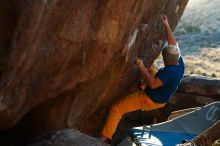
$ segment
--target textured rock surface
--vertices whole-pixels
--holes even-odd
[[[219,94],[220,88],[220,80],[216,78],[212,78],[198,75],[187,75],[189,76],[185,76],[179,87],[177,91],[172,97],[169,102],[170,106],[168,107],[169,109],[169,111],[173,111],[183,109],[190,108],[198,106],[206,105],[216,101],[220,101],[220,92]]]
[[[62,130],[55,132],[49,134],[43,137],[36,142],[28,146],[111,146],[109,145],[104,143],[96,139],[81,133],[78,131],[71,129],[65,129],[67,130]]]
[[[25,0],[18,1],[14,0],[0,0],[0,20],[6,20],[1,22],[0,33],[1,58],[3,58],[0,63],[1,70],[0,75],[0,126],[1,136],[10,133],[16,133],[8,137],[19,137],[19,140],[32,138],[40,135],[48,131],[65,127],[74,128],[93,136],[98,134],[105,120],[107,112],[112,103],[119,99],[124,94],[137,82],[138,78],[137,68],[134,64],[134,59],[138,56],[143,58],[148,67],[160,53],[164,38],[163,29],[160,18],[162,13],[166,13],[170,19],[171,25],[174,28],[182,14],[188,0],[119,0],[39,0],[37,1]],[[11,131],[5,131],[19,122]]]
[[[211,78],[203,76],[196,75],[192,75],[190,76],[186,76],[182,82],[180,87],[177,89],[180,91],[182,91],[190,93],[194,93],[199,95],[211,97],[216,98],[220,98],[220,79],[216,78]]]

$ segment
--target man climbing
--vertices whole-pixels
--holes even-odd
[[[180,51],[178,45],[170,27],[166,14],[161,18],[165,28],[166,38],[169,45],[163,49],[162,54],[165,67],[159,69],[155,76],[151,74],[148,70],[144,65],[142,59],[136,59],[136,63],[139,68],[142,75],[146,83],[146,86],[141,85],[142,90],[136,92],[124,98],[120,101],[114,105],[112,107],[110,111],[105,125],[101,134],[102,135],[102,139],[106,141],[106,140],[111,139],[121,118],[125,113],[133,111],[142,109],[148,111],[156,109],[161,108],[167,103],[169,99],[176,90],[182,79],[184,74],[184,69],[185,69],[183,60],[180,55]]]

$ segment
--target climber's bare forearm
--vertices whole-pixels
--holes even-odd
[[[145,80],[148,86],[149,84],[150,88],[154,89],[159,87],[163,85],[163,83],[157,78],[155,78],[152,76],[144,65],[140,65],[139,68],[143,77]]]
[[[167,16],[165,15],[164,15],[160,18],[162,18],[162,22],[163,22],[165,28],[166,38],[169,45],[177,45],[177,42],[175,37],[174,36],[169,23],[168,20]]]
[[[154,89],[159,87],[163,85],[163,82],[158,78],[153,77],[149,72],[143,63],[143,61],[139,58],[137,58],[136,61],[135,61],[139,68],[143,77],[145,80],[148,86],[150,86],[150,88]]]
[[[176,45],[177,43],[176,38],[174,36],[169,24],[165,25],[165,28],[166,38],[169,45]]]
[[[144,79],[147,84],[150,85],[152,84],[154,79],[153,78],[148,71],[145,66],[139,66],[139,68]]]

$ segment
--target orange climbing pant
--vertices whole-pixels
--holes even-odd
[[[105,125],[101,134],[102,135],[107,138],[112,139],[112,137],[114,133],[121,118],[125,113],[134,111],[142,109],[148,111],[160,108],[166,105],[164,104],[166,103],[162,104],[156,103],[150,99],[151,98],[146,95],[145,91],[141,90],[143,91],[139,91],[132,94],[123,99],[114,105],[112,107],[110,111]]]

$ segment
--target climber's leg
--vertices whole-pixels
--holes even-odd
[[[153,101],[150,97],[145,94],[147,96],[142,95],[144,96],[140,96],[140,98],[142,105],[142,109],[146,111],[148,111],[158,109],[163,107],[167,104],[165,103],[157,103]]]
[[[110,111],[105,125],[102,132],[102,136],[103,136],[109,139],[112,139],[112,136],[114,133],[121,118],[125,113],[142,109],[147,110],[151,110],[163,107],[166,104],[161,104],[155,103],[146,95],[145,91],[138,91],[128,96],[120,101],[114,105],[112,107]]]
[[[107,118],[106,124],[105,125],[101,134],[105,137],[109,139],[112,139],[112,136],[114,133],[121,118],[125,113],[141,109],[142,108],[140,98],[142,91],[138,91],[128,96],[112,106],[112,107]]]

